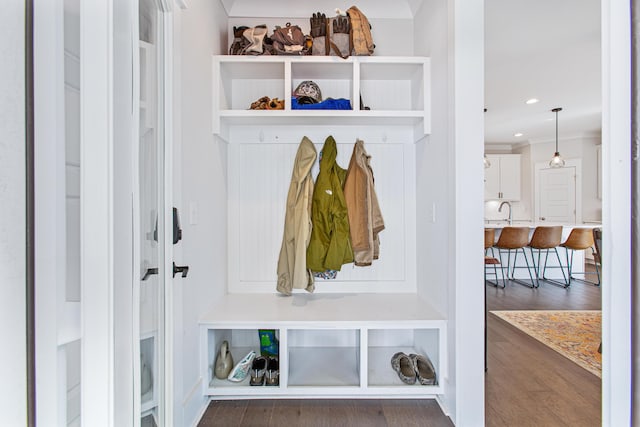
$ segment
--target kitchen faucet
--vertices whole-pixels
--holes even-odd
[[[512,207],[509,201],[503,201],[500,205],[498,209],[498,212],[501,212],[503,207],[505,204],[509,207],[509,211],[508,220],[509,225],[512,225]]]

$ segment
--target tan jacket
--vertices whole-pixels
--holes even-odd
[[[283,239],[277,267],[277,291],[286,295],[291,295],[292,289],[305,289],[311,293],[314,289],[313,277],[306,267],[306,253],[310,238],[312,226],[311,219],[311,205],[314,186],[311,169],[315,162],[317,153],[313,143],[305,136],[300,143],[295,159],[289,191],[287,198]]]
[[[363,141],[357,140],[355,144],[347,172],[344,188],[344,194],[348,210],[352,246],[354,254],[354,262],[356,266],[366,266],[371,265],[373,260],[379,257],[379,234],[385,227],[374,186],[373,172],[370,166],[370,158],[365,150]]]

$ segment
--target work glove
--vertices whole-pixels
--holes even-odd
[[[327,19],[325,13],[316,12],[318,13],[313,13],[310,19],[311,35],[314,38],[326,36],[326,25]]]
[[[333,20],[333,33],[336,34],[349,34],[350,30],[350,25],[349,18],[345,16],[336,16]]]

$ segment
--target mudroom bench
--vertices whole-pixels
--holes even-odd
[[[200,319],[201,373],[203,380],[203,393],[217,399],[271,397],[284,398],[307,397],[359,397],[392,398],[400,395],[415,398],[433,398],[443,393],[443,384],[447,376],[445,351],[446,347],[446,319],[414,293],[396,294],[297,293],[289,297],[273,294],[228,294],[222,298]],[[235,363],[250,351],[260,352],[258,329],[275,329],[279,340],[280,386],[250,386],[248,377],[239,384],[215,378],[213,371],[216,356],[223,341],[227,340]],[[438,379],[437,385],[408,385],[400,381],[390,362],[392,355],[399,351],[427,355],[432,360]]]

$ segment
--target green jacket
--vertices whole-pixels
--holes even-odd
[[[333,137],[329,136],[326,140],[321,152],[320,171],[316,181],[313,196],[311,220],[313,226],[309,245],[307,249],[307,267],[314,272],[322,272],[328,270],[340,270],[342,265],[353,262],[353,252],[351,247],[348,215],[347,208],[343,192],[343,186],[347,172],[336,164],[337,150],[336,143]]]

